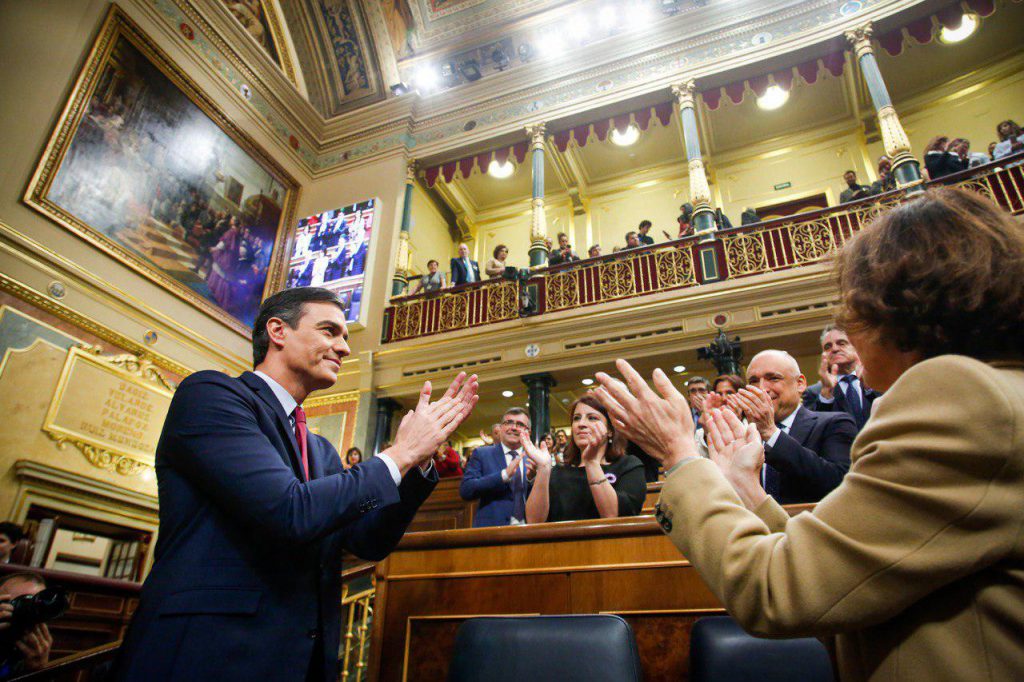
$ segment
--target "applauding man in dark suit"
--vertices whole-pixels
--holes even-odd
[[[856,426],[850,416],[842,412],[832,413],[815,412],[800,405],[801,395],[806,387],[806,381],[795,359],[783,350],[765,350],[753,357],[747,369],[747,386],[734,395],[727,396],[728,403],[742,410],[746,418],[757,427],[765,447],[765,465],[762,472],[762,485],[779,503],[817,502],[839,485],[850,466],[849,452],[856,433]]]
[[[870,414],[871,406],[881,393],[865,386],[860,378],[861,368],[860,360],[855,348],[844,331],[829,324],[821,333],[822,356],[819,370],[820,382],[808,387],[804,394],[803,403],[808,408],[823,412],[845,412],[853,418],[859,430],[864,426]]]
[[[522,408],[512,407],[503,415],[496,440],[492,445],[477,448],[467,463],[460,487],[460,495],[465,501],[479,500],[479,507],[473,519],[473,527],[508,525],[525,523],[525,508],[530,489],[527,465],[530,460],[524,460],[523,441],[529,438],[530,422],[528,413]]]
[[[431,384],[425,383],[417,407],[402,418],[392,448],[347,471],[329,441],[309,432],[301,404],[310,392],[332,387],[348,350],[345,318],[335,294],[321,288],[298,288],[276,293],[263,303],[253,330],[254,371],[235,378],[213,371],[197,371],[182,382],[172,401],[156,453],[160,523],[155,559],[114,671],[115,680],[337,680],[341,619],[340,555],[343,549],[369,560],[382,560],[399,541],[417,509],[431,492],[438,478],[430,463],[432,455],[469,413],[476,401],[477,379],[460,374],[442,398],[431,404]]]

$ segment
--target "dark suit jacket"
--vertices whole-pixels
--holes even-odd
[[[780,473],[780,494],[777,501],[782,504],[817,502],[840,484],[850,466],[850,449],[857,432],[856,424],[850,416],[842,412],[823,413],[801,408],[797,413],[789,433],[780,433],[773,447],[765,447],[765,461]]]
[[[879,392],[866,387],[861,382],[863,408],[862,415],[854,415],[843,390],[838,386],[833,390],[834,398],[829,404],[820,401],[821,383],[819,382],[808,387],[805,391],[803,397],[803,406],[818,412],[845,412],[853,417],[859,430],[863,428],[870,414],[870,410],[874,401],[883,394]]]
[[[512,484],[502,480],[501,472],[506,469],[504,453],[500,442],[493,445],[476,448],[467,463],[459,489],[461,497],[467,501],[479,499],[479,506],[473,520],[473,527],[509,525],[513,507],[513,499]],[[523,493],[528,496],[530,487],[529,483]]]
[[[214,371],[199,371],[183,381],[172,400],[156,453],[160,527],[154,562],[115,667],[114,680],[305,680],[317,638],[321,638],[323,679],[336,680],[341,626],[341,549],[373,561],[384,559],[399,541],[417,509],[436,484],[414,470],[396,487],[383,460],[373,458],[346,472],[329,441],[310,432],[308,442],[310,482],[302,482],[298,447],[286,414],[267,383],[252,372],[235,379]]]
[[[450,262],[450,268],[452,285],[455,286],[467,283],[467,271],[464,261],[460,258],[452,258]],[[478,262],[470,260],[470,263],[473,270],[475,282],[480,281],[480,274]]]

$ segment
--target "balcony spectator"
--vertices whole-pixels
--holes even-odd
[[[693,205],[688,202],[680,205],[680,214],[677,218],[677,222],[679,227],[678,231],[677,238],[681,238],[693,235],[694,231],[692,223],[694,209]]]
[[[642,461],[625,453],[625,439],[617,434],[605,408],[592,396],[587,395],[579,399],[570,407],[572,438],[566,449],[566,466],[555,467],[549,451],[524,440],[524,449],[536,468],[536,475],[526,508],[526,523],[551,522],[639,515],[647,493]]]
[[[820,338],[822,350],[819,371],[820,382],[808,387],[804,393],[803,404],[810,409],[821,412],[845,412],[853,418],[859,430],[863,428],[871,412],[871,406],[882,394],[865,386],[861,379],[862,368],[857,351],[844,331],[830,324],[822,332]]]
[[[467,463],[459,490],[461,498],[466,501],[479,500],[479,506],[473,520],[473,527],[514,525],[525,522],[525,508],[530,485],[525,457],[524,442],[529,440],[530,420],[527,411],[517,406],[504,411],[498,437],[493,445],[485,446],[476,449]]]
[[[871,194],[880,194],[895,190],[896,186],[895,178],[892,172],[892,166],[891,159],[885,155],[879,156],[877,168],[879,179],[874,182],[871,187]]]
[[[438,272],[439,264],[437,260],[432,259],[427,262],[428,273],[421,276],[419,283],[413,293],[418,294],[422,292],[429,293],[445,288],[446,285],[444,273]]]
[[[463,473],[459,455],[452,446],[450,441],[446,441],[440,445],[432,460],[440,478],[448,478],[461,477]]]
[[[641,221],[638,227],[638,239],[642,245],[652,245],[655,243],[653,238],[648,235],[652,227],[652,222],[646,219]]]
[[[857,431],[855,421],[845,412],[816,412],[801,406],[801,398],[806,386],[806,380],[794,358],[782,350],[765,350],[753,356],[747,369],[747,385],[735,398],[749,421],[755,425],[764,444],[766,465],[762,471],[762,483],[765,490],[781,504],[817,502],[839,485],[850,466],[849,452]]]
[[[954,156],[953,163],[959,169],[955,172],[966,170],[970,165],[970,141],[964,138],[956,138],[949,143],[947,150]]]
[[[15,547],[26,535],[18,524],[9,521],[0,523],[0,564],[6,564],[11,562],[11,555]]]
[[[748,207],[741,213],[741,225],[755,224],[760,222],[760,218],[754,208]]]
[[[357,447],[350,447],[347,451],[345,457],[345,468],[348,469],[353,467],[361,463],[363,459],[361,450]]]
[[[731,229],[733,226],[729,218],[720,208],[716,208],[714,214],[715,223],[718,230]]]
[[[991,152],[993,159],[997,160],[1010,155],[1015,154],[1024,150],[1024,131],[1014,120],[1005,120],[997,125],[997,133],[999,141],[995,145]]]
[[[637,231],[630,231],[625,234],[626,244],[622,249],[628,249],[639,248],[641,245]]]
[[[489,278],[496,278],[500,277],[504,274],[506,266],[506,261],[508,254],[508,248],[503,244],[499,244],[493,249],[492,258],[487,261],[485,265],[485,272]]]
[[[951,141],[945,136],[935,136],[925,148],[924,160],[929,179],[934,181],[946,176],[966,169],[967,163],[953,148],[954,143],[967,142],[959,139]]]
[[[588,258],[595,258],[601,256],[601,248],[599,244],[593,244],[588,250]]]
[[[569,241],[567,234],[563,232],[557,235],[558,243],[557,249],[553,249],[549,252],[548,265],[555,265],[572,262],[580,260],[579,256],[574,252]]]
[[[478,262],[469,259],[469,248],[464,242],[458,245],[458,257],[450,259],[450,267],[453,286],[458,286],[464,284],[480,281],[480,274]]]
[[[840,193],[840,203],[843,204],[865,198],[873,194],[871,186],[863,185],[858,183],[856,174],[853,170],[849,170],[844,173],[843,177],[847,187]]]
[[[37,623],[27,628],[16,641],[4,637],[4,646],[0,651],[0,679],[6,679],[13,675],[40,670],[48,664],[53,640],[46,623]],[[11,601],[18,598],[35,595],[47,588],[44,578],[32,573],[15,573],[5,576],[0,582],[0,634],[12,626],[11,619],[13,611]]]

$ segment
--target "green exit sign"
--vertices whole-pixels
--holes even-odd
[[[775,191],[786,189],[791,187],[793,183],[789,182],[784,182],[786,183],[782,183],[774,185],[774,190],[777,190]]]

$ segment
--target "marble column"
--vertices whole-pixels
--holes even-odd
[[[714,210],[711,204],[711,194],[701,153],[695,110],[694,81],[691,79],[681,84],[672,86],[672,91],[678,103],[688,162],[690,190],[690,200],[694,207],[694,212],[692,222],[695,232],[707,239],[713,238],[715,229]]]
[[[550,391],[557,383],[551,374],[545,372],[521,376],[528,389],[529,405],[529,412],[531,424],[531,434],[533,442],[539,442],[542,436],[551,429],[550,416]]]
[[[395,269],[392,290],[392,296],[399,296],[405,293],[408,287],[408,278],[410,266],[410,251],[409,242],[412,204],[416,170],[415,162],[411,162],[407,167],[406,180],[404,195],[403,210],[396,254]]]
[[[525,129],[531,140],[532,182],[532,212],[529,254],[531,268],[542,267],[547,264],[548,252],[545,243],[547,231],[544,204],[544,146],[545,126],[542,122]]]
[[[906,188],[910,191],[920,191],[922,187],[922,178],[919,161],[912,154],[909,140],[894,108],[874,54],[871,39],[873,28],[869,23],[845,33],[845,37],[853,47],[857,60],[877,113],[879,127],[886,155],[892,160],[892,171],[898,187]]]
[[[376,401],[376,415],[372,454],[376,455],[383,449],[386,443],[390,440],[393,415],[401,406],[397,401],[389,398],[381,398]]]

